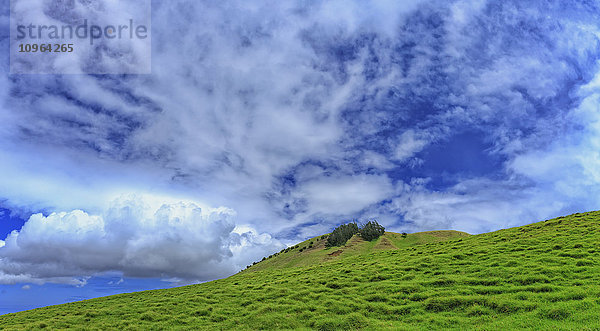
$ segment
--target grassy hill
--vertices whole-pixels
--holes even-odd
[[[413,234],[404,239],[398,235],[389,233],[376,242],[366,243],[354,237],[345,247],[326,250],[313,238],[313,247],[299,252],[300,248],[310,246],[310,240],[285,253],[279,254],[229,278],[192,286],[119,295],[0,316],[0,329],[61,328],[75,327],[89,329],[146,329],[177,328],[213,330],[221,329],[301,328],[310,329],[367,329],[396,328],[413,330],[448,329],[472,329],[499,330],[519,328],[571,330],[599,330],[600,320],[600,212],[572,215],[530,225],[473,236],[458,233],[440,232]]]
[[[276,268],[283,268],[309,266],[333,260],[337,260],[351,256],[365,254],[376,251],[403,248],[416,245],[442,241],[454,238],[461,238],[470,235],[464,232],[454,231],[431,231],[411,234],[403,238],[400,233],[387,232],[379,239],[369,242],[363,240],[357,235],[351,238],[343,247],[325,248],[326,239],[326,235],[321,236],[307,240],[274,255],[244,271],[244,272],[251,271],[266,270]]]

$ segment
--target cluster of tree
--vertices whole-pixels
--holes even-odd
[[[370,241],[378,238],[385,233],[385,228],[377,222],[375,221],[368,221],[359,231],[360,236],[365,240]]]
[[[353,222],[351,223],[341,225],[335,229],[329,236],[326,243],[326,247],[341,246],[345,244],[350,238],[359,232],[359,226]]]
[[[284,254],[296,250],[299,252],[303,252],[305,250],[313,248],[316,241],[326,240],[325,247],[341,246],[345,244],[350,238],[356,234],[358,234],[365,240],[370,241],[378,238],[385,233],[385,228],[376,221],[370,221],[360,227],[354,222],[341,225],[335,229],[330,235],[324,235],[316,238],[310,241],[307,246],[300,246],[300,244],[288,247],[267,257],[263,257],[261,261],[255,262],[251,265],[247,265],[246,269],[261,262],[272,258],[281,254]],[[402,233],[403,237],[406,237],[406,234]]]
[[[370,221],[360,227],[354,222],[350,223],[341,225],[335,229],[329,236],[326,243],[326,247],[341,246],[345,244],[350,238],[356,234],[358,234],[365,240],[370,241],[378,238],[385,233],[385,228],[376,221]]]

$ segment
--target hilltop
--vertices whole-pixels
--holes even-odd
[[[468,233],[457,231],[445,230],[443,231],[432,231],[409,234],[404,237],[399,233],[387,232],[382,236],[376,240],[368,242],[364,240],[358,235],[353,236],[345,245],[338,247],[325,248],[325,244],[327,235],[318,236],[299,243],[269,257],[245,270],[244,272],[270,269],[308,266],[357,255],[366,254],[377,251],[404,248],[417,245],[442,241],[470,236]]]
[[[0,329],[60,328],[77,327],[88,329],[129,328],[244,329],[276,328],[351,329],[365,328],[436,329],[510,329],[517,328],[594,330],[600,325],[600,212],[590,212],[473,236],[449,232],[414,234],[403,238],[388,232],[376,242],[362,242],[355,237],[342,248],[319,249],[315,237],[312,247],[299,252],[300,248],[309,246],[311,240],[302,243],[292,250],[275,256],[229,278],[185,287],[118,295],[0,316]],[[328,255],[338,250],[343,252]]]

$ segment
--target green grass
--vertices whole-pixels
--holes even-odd
[[[398,233],[387,232],[381,237],[376,240],[369,242],[364,241],[357,235],[351,238],[344,246],[327,248],[325,246],[326,240],[325,235],[310,239],[295,245],[286,252],[277,253],[273,256],[251,267],[243,272],[282,268],[308,266],[344,258],[351,256],[366,254],[374,251],[395,249],[435,242],[443,241],[454,238],[461,238],[470,235],[464,232],[454,231],[431,231],[409,234],[405,239]]]
[[[297,252],[307,241],[294,250],[279,254],[229,278],[192,286],[119,295],[0,316],[0,329],[78,328],[83,329],[203,329],[208,330],[231,329],[406,329],[411,330],[464,329],[498,330],[512,329],[599,330],[600,323],[600,212],[591,212],[474,236],[462,234],[432,233],[413,234],[404,239],[399,235],[389,233],[376,242],[362,242],[354,237],[337,257],[328,255],[337,248],[326,250],[313,242],[313,248]]]

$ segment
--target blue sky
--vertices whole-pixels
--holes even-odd
[[[202,282],[231,275],[252,262],[306,238],[328,232],[337,225],[351,219],[376,219],[390,231],[411,232],[450,228],[475,234],[521,225],[566,214],[600,209],[600,26],[600,8],[594,2],[510,1],[366,1],[262,2],[234,1],[223,3],[178,0],[152,3],[152,75],[9,75],[7,54],[0,65],[0,272],[0,313],[116,293]],[[3,2],[1,48],[7,50],[9,5]],[[47,9],[42,15],[59,15]],[[43,292],[46,302],[36,300]]]

